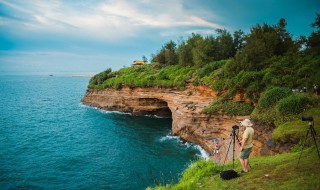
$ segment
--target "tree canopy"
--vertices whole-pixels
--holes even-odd
[[[152,55],[151,64],[129,68],[124,68],[114,72],[109,69],[93,77],[90,82],[90,88],[102,88],[113,87],[120,88],[122,84],[132,87],[139,86],[184,87],[187,82],[193,82],[194,85],[205,85],[210,86],[215,90],[223,92],[224,97],[232,96],[236,93],[242,93],[255,102],[257,102],[262,93],[270,87],[301,88],[306,87],[311,90],[314,83],[320,85],[320,14],[316,14],[315,20],[311,25],[315,30],[308,36],[301,36],[295,39],[286,29],[287,23],[285,19],[281,18],[277,23],[272,25],[265,23],[252,26],[249,33],[245,34],[242,30],[236,30],[232,34],[225,29],[219,29],[215,31],[217,35],[211,35],[203,36],[199,34],[193,34],[186,39],[180,39],[178,43],[171,40],[163,45],[158,52]]]

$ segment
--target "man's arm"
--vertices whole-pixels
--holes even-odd
[[[240,153],[243,149],[243,148],[247,141],[247,138],[243,138],[241,142]]]

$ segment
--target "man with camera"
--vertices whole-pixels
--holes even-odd
[[[244,173],[248,172],[249,156],[252,150],[253,145],[252,141],[253,142],[254,129],[252,128],[253,124],[252,123],[249,119],[246,119],[241,122],[240,121],[240,125],[245,127],[246,128],[243,134],[243,137],[241,143],[240,152],[240,156],[239,156],[241,164],[243,169],[240,173]]]

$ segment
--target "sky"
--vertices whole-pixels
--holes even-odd
[[[144,55],[150,60],[151,54],[156,53],[164,44],[170,40],[177,42],[182,39],[186,39],[193,33],[198,33],[204,35],[216,35],[215,29],[226,29],[232,33],[236,30],[241,29],[247,33],[253,25],[265,23],[276,24],[280,18],[285,18],[287,22],[287,30],[295,37],[302,35],[309,36],[313,29],[310,25],[315,19],[316,13],[320,13],[320,0],[314,0],[185,0],[57,0],[0,0],[0,75],[11,74],[37,74],[41,73],[52,74],[56,73],[79,74],[91,74],[100,72],[108,68],[115,70],[130,66],[134,60],[142,59]]]

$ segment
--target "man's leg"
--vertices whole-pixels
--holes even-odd
[[[248,172],[247,167],[248,167],[249,159],[249,158],[245,159],[244,160],[244,164],[245,168],[244,171],[247,172]]]
[[[246,172],[247,171],[246,168],[245,164],[245,160],[248,160],[246,159],[240,159],[240,161],[244,172],[245,171]]]

